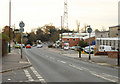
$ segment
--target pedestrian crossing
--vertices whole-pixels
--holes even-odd
[[[28,80],[26,81],[29,82],[41,82],[42,84],[46,84],[46,82],[44,78],[40,75],[34,67],[29,67],[31,68],[24,69],[24,72]]]

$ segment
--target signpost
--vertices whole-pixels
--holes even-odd
[[[23,28],[25,25],[22,20],[19,24],[20,28],[21,35],[21,60],[23,58],[22,54],[22,50],[23,46],[22,45],[23,44],[22,41],[23,43],[22,38],[23,40],[22,36],[23,38],[22,33],[24,30],[24,28]]]
[[[90,36],[92,31],[92,27],[91,29],[89,25],[89,28],[87,30],[89,34],[89,60],[91,60],[91,56],[90,51],[91,51],[90,46]]]

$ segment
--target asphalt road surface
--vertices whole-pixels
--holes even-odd
[[[102,66],[99,65],[86,62],[64,56],[63,55],[56,52],[49,51],[51,50],[46,47],[40,48],[31,47],[33,48],[29,49],[24,49],[24,55],[25,53],[28,57],[34,68],[32,68],[33,72],[36,72],[33,70],[36,70],[39,78],[41,77],[43,78],[42,80],[46,82],[117,82],[118,80],[118,70],[113,68]],[[66,52],[68,52],[67,50]],[[27,72],[26,70],[25,72]]]

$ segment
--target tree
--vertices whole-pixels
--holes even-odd
[[[9,38],[9,26],[5,26],[3,29],[3,34],[7,35]],[[13,31],[10,27],[10,39],[14,38],[13,37]]]
[[[21,35],[22,34],[18,33],[15,38],[15,40],[17,43],[21,43]]]
[[[84,47],[88,45],[86,44],[88,43],[84,42],[84,40],[80,40],[79,42],[79,46]]]

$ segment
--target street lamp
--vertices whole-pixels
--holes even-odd
[[[61,50],[62,48],[62,15],[61,17]]]
[[[11,34],[10,36],[11,32],[10,29],[11,31],[11,0],[9,0],[9,54],[11,51],[11,41],[10,43],[11,39]]]
[[[90,36],[92,31],[92,27],[91,29],[89,25],[89,28],[87,30],[89,34],[89,60],[91,60],[91,56],[90,51],[91,50],[90,47]]]
[[[22,46],[23,42],[22,44],[22,36],[23,38],[22,34],[23,30],[24,32],[24,28],[23,28],[25,25],[23,21],[22,21],[19,23],[21,35],[21,60],[22,58]]]

